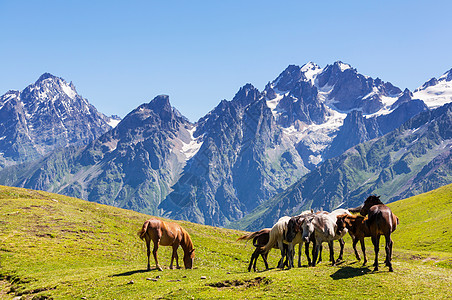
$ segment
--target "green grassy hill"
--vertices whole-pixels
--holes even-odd
[[[149,216],[135,212],[102,205],[50,193],[0,186],[0,299],[11,299],[20,296],[24,299],[195,299],[218,298],[234,299],[255,298],[293,298],[300,297],[323,298],[327,297],[342,298],[372,297],[411,298],[452,298],[450,287],[452,282],[451,211],[452,185],[432,192],[397,202],[391,206],[402,222],[394,235],[394,273],[390,273],[382,266],[380,272],[372,273],[372,267],[361,267],[352,254],[348,239],[344,264],[332,268],[325,262],[314,268],[306,268],[306,258],[302,260],[304,267],[281,271],[277,269],[255,273],[247,273],[247,266],[253,247],[250,243],[235,242],[242,232],[183,222],[179,222],[191,235],[196,249],[195,268],[191,270],[169,270],[170,248],[161,246],[159,253],[160,264],[165,268],[162,272],[146,270],[145,243],[138,238],[136,233]],[[272,251],[269,261],[271,267],[275,267],[279,253]],[[369,259],[374,258],[371,243],[367,240]],[[263,269],[263,263],[259,260],[258,268]],[[324,262],[328,256],[328,251],[324,251]]]

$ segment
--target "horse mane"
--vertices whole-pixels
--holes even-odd
[[[183,245],[181,242],[181,246],[182,246],[188,250],[190,251],[194,249],[194,246],[189,234],[188,233],[184,228],[180,227],[181,229],[182,235],[182,239]]]
[[[380,200],[380,196],[374,195],[370,195],[366,200],[365,202],[370,201],[372,201],[373,205],[379,204],[383,204],[384,203]]]
[[[267,244],[261,248],[261,251],[266,252],[267,252],[274,247],[272,246],[277,242],[277,238],[281,236],[283,236],[284,232],[287,227],[287,224],[291,217],[286,216],[282,216],[278,221],[272,228],[270,231],[269,236],[269,240]]]

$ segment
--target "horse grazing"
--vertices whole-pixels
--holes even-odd
[[[287,225],[287,230],[285,238],[286,242],[292,243],[300,240],[299,245],[299,250],[298,267],[301,267],[301,254],[302,242],[305,246],[305,254],[307,258],[308,262],[308,266],[312,266],[312,262],[309,255],[309,243],[312,242],[313,244],[313,256],[316,247],[314,235],[312,232],[311,236],[304,236],[302,227],[307,218],[311,218],[315,215],[311,209],[311,213],[295,216],[290,219]],[[320,252],[319,259],[317,263],[321,262],[321,252],[322,248],[320,248]]]
[[[313,257],[312,266],[315,266],[316,262],[318,256],[323,242],[327,242],[329,246],[330,254],[330,260],[333,266],[334,265],[343,258],[343,251],[345,242],[343,241],[342,237],[347,233],[347,229],[345,227],[342,231],[338,231],[336,223],[338,215],[345,214],[349,214],[348,210],[344,209],[338,209],[330,213],[325,212],[317,214],[311,218],[306,218],[302,225],[303,231],[303,237],[307,238],[314,234],[315,242],[315,250],[313,253]],[[341,247],[339,256],[337,260],[338,261],[334,260],[334,254],[333,241],[338,239]]]
[[[248,271],[251,271],[251,267],[253,267],[253,270],[256,271],[256,265],[259,255],[261,255],[265,265],[266,269],[268,269],[268,261],[267,263],[268,252],[266,253],[260,253],[259,248],[264,246],[268,243],[271,229],[270,228],[266,228],[249,234],[248,234],[238,238],[237,241],[242,240],[248,240],[253,239],[253,246],[256,247],[255,251],[252,253],[250,263],[248,267]]]
[[[353,247],[355,254],[357,260],[361,260],[358,252],[356,248],[356,245],[359,240],[363,254],[364,259],[363,266],[367,263],[367,255],[366,257],[364,238],[371,236],[369,227],[366,225],[367,218],[360,215],[353,215],[343,214],[338,216],[337,217],[337,230],[341,231],[345,228],[347,228],[353,242]]]
[[[399,224],[398,218],[392,213],[391,209],[382,203],[379,196],[371,195],[366,199],[360,212],[360,214],[364,216],[368,215],[368,219],[366,223],[369,228],[375,253],[374,271],[378,271],[378,257],[380,236],[384,234],[386,242],[385,248],[386,254],[385,264],[389,267],[389,271],[393,273],[392,262],[392,252],[393,242],[391,238],[391,234],[396,228],[397,224]]]
[[[144,222],[142,229],[137,233],[142,240],[145,239],[147,248],[147,257],[148,259],[147,270],[150,270],[150,243],[152,239],[154,245],[153,254],[157,270],[163,271],[158,262],[157,253],[159,245],[166,246],[172,246],[173,250],[170,265],[170,269],[173,269],[173,260],[176,259],[176,267],[179,268],[177,249],[180,245],[184,252],[184,265],[186,269],[191,269],[193,265],[194,253],[194,249],[192,241],[186,230],[182,228],[178,223],[166,222],[158,219],[152,218]]]

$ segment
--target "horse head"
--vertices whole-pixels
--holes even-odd
[[[195,256],[195,252],[194,254],[195,249],[190,249],[192,250],[189,250],[184,253],[184,257],[183,259],[185,268],[188,269],[192,269],[193,265],[193,261]]]
[[[313,218],[314,217],[308,217],[304,218],[301,225],[302,231],[302,237],[303,241],[308,242],[310,237],[314,231],[315,230],[314,225],[312,222]]]
[[[382,204],[383,204],[381,200],[380,201],[380,196],[372,195],[365,200],[365,201],[360,211],[360,214],[364,216],[368,214],[370,208],[375,205]]]
[[[347,214],[345,214],[337,216],[337,220],[336,222],[337,228],[337,232],[341,232],[346,228],[346,224],[345,219],[347,216]]]
[[[298,232],[300,232],[300,219],[302,218],[296,217],[292,217],[289,221],[287,225],[287,230],[285,234],[285,240],[290,243],[291,242],[292,242]]]

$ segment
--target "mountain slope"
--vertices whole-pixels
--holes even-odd
[[[424,199],[424,195],[391,204],[391,208],[402,220],[393,235],[394,243],[393,255],[394,273],[383,271],[369,274],[371,269],[357,264],[347,239],[343,264],[333,267],[326,263],[320,264],[315,268],[295,268],[282,272],[277,269],[256,273],[245,272],[254,246],[236,240],[243,232],[178,221],[189,233],[195,246],[194,270],[168,269],[172,247],[159,247],[158,257],[164,271],[146,271],[146,256],[145,243],[135,235],[149,216],[135,212],[89,202],[52,193],[0,186],[0,204],[2,216],[0,230],[0,260],[0,298],[11,299],[16,297],[42,299],[138,299],[161,298],[226,298],[231,299],[293,297],[327,298],[333,295],[349,298],[356,296],[356,285],[362,288],[360,294],[370,298],[389,297],[403,298],[424,295],[438,299],[451,298],[449,284],[452,273],[450,268],[451,250],[451,232],[439,226],[416,226],[435,224],[450,226],[451,200],[451,188],[434,191]],[[417,241],[422,237],[421,249],[411,250],[410,232],[413,227],[420,230],[413,236]],[[271,251],[269,257],[270,267],[275,266],[279,258],[277,251]],[[432,212],[425,214],[425,204]],[[378,290],[374,289],[376,280],[380,286]],[[259,259],[258,268],[263,268],[263,263]],[[323,260],[327,260],[328,252],[324,254]],[[178,254],[181,258],[183,253],[179,248]],[[299,285],[292,282],[307,283]],[[324,285],[332,288],[323,289]]]
[[[253,229],[272,226],[278,218],[284,215],[294,215],[305,209],[309,208],[331,210],[339,206],[346,207],[358,206],[370,194],[380,194],[385,203],[415,195],[434,189],[452,182],[452,166],[451,162],[452,140],[452,104],[448,104],[433,111],[424,112],[411,119],[398,129],[380,138],[355,146],[340,156],[326,161],[320,166],[303,177],[296,183],[282,193],[259,206],[254,212],[230,227]]]
[[[71,145],[80,146],[87,144],[107,131],[112,128],[108,124],[109,119],[104,115],[98,112],[95,107],[77,93],[72,82],[68,83],[63,79],[45,72],[35,83],[28,86],[22,91],[10,91],[0,97],[0,168],[10,165],[40,158],[52,152],[53,150]]]

